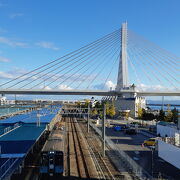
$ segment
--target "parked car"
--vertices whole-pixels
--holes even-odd
[[[137,134],[136,130],[131,128],[125,130],[125,134],[127,134],[132,135]]]
[[[122,129],[122,127],[120,126],[115,126],[113,127],[114,131],[121,131]]]
[[[156,144],[156,138],[149,138],[149,139],[144,141],[144,145],[147,146],[155,146]]]

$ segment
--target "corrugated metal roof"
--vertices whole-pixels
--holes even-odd
[[[36,123],[26,123],[24,124],[23,124],[18,128],[1,137],[0,138],[0,142],[3,141],[16,141],[35,140],[39,138],[39,137],[45,129],[46,127],[46,123],[40,123],[42,124],[38,127],[37,128]]]
[[[0,158],[0,167],[3,167],[5,163],[14,158],[12,158],[13,157],[17,157],[15,163],[11,169],[5,173],[3,177],[4,177],[9,174],[10,175],[23,159],[24,158],[21,158],[23,154],[27,154],[30,149],[31,149],[35,142],[41,135],[44,131],[46,127],[47,123],[49,123],[55,116],[58,111],[59,110],[57,110],[52,113],[49,109],[45,109],[45,108],[40,111],[41,115],[40,119],[41,123],[42,124],[38,127],[36,126],[37,116],[36,118],[37,112],[38,111],[32,111],[32,112],[28,114],[18,115],[0,121],[1,122],[0,129],[1,134],[3,132],[5,127],[12,126],[14,126],[14,123],[20,122],[21,126],[14,130],[0,137],[0,144],[1,148],[2,158]],[[11,157],[11,158],[4,158],[6,157]],[[0,172],[3,173],[5,172]]]
[[[18,115],[13,116],[3,120],[0,120],[0,123],[15,123],[20,121],[23,122],[27,123],[36,122],[37,120],[37,111],[35,110],[26,114]],[[57,110],[53,112],[51,112],[51,110],[44,108],[38,112],[41,114],[40,118],[41,122],[45,122],[49,123],[55,116],[58,110]]]

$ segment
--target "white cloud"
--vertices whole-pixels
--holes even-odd
[[[11,79],[15,77],[12,75],[12,74],[0,71],[0,78],[3,79]]]
[[[27,47],[27,43],[15,41],[9,38],[4,37],[0,37],[0,43],[3,44],[10,45],[8,46],[15,47],[23,47],[23,48]]]
[[[137,89],[139,90],[148,91],[168,91],[168,90],[172,91],[176,91],[178,90],[172,87],[167,87],[157,84],[158,85],[153,85],[139,84],[141,85],[137,85]]]
[[[62,85],[64,84],[58,86],[59,91],[60,90],[71,90],[72,88],[66,85]]]
[[[50,90],[53,89],[48,86],[40,86],[40,89],[49,90]]]
[[[93,88],[94,89],[103,90],[103,89],[107,90],[111,90],[109,89],[114,90],[115,90],[116,86],[116,84],[115,84],[111,81],[110,80],[106,82],[106,84],[103,83],[94,85]]]
[[[37,43],[36,44],[36,45],[42,48],[50,49],[54,50],[58,50],[60,49],[53,44],[55,43],[50,42],[42,41]]]
[[[112,90],[115,90],[116,86],[116,84],[115,84],[111,81],[107,81],[105,85],[107,89],[108,87],[108,89],[112,88]]]
[[[11,70],[6,72],[0,71],[0,79],[13,79],[25,73],[27,73],[27,70],[15,67],[16,68],[14,68]],[[26,78],[25,76],[24,78]]]
[[[23,16],[25,14],[19,13],[11,13],[13,14],[9,14],[9,18],[14,19],[14,18]]]
[[[45,86],[44,90],[45,89],[46,90],[50,90],[53,89],[48,86]]]
[[[10,60],[10,59],[0,56],[0,62],[9,62]]]

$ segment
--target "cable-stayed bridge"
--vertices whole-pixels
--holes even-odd
[[[179,79],[179,62],[180,58],[170,53],[131,31],[127,29],[127,23],[123,23],[121,28],[83,47],[33,70],[12,79],[8,79],[0,81],[0,94],[21,94],[44,95],[74,95],[123,96],[129,94],[129,96],[180,96]]]

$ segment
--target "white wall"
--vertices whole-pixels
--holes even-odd
[[[160,137],[165,137],[167,135],[169,137],[175,137],[175,133],[180,133],[180,130],[176,129],[178,128],[166,126],[160,125],[157,124],[157,134],[160,134],[162,136]]]
[[[119,110],[130,110],[130,114],[133,118],[135,115],[135,99],[130,100],[132,99],[118,98],[115,102],[116,109]]]
[[[158,156],[160,157],[174,166],[180,169],[180,147],[175,146],[170,144],[165,143],[164,141],[158,140]]]

